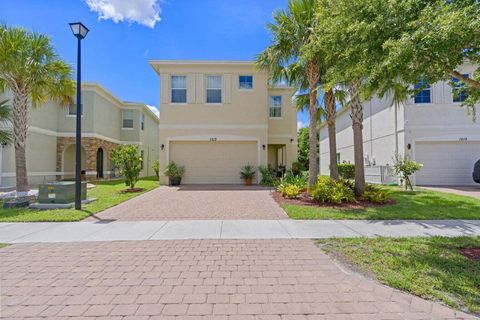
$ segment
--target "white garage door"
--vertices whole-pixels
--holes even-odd
[[[480,142],[416,142],[416,161],[424,165],[422,169],[416,174],[416,181],[417,185],[471,185],[475,184],[472,179],[472,174],[474,163],[480,159]]]
[[[237,184],[242,183],[239,174],[241,167],[248,164],[257,166],[257,143],[248,141],[209,142],[199,141],[176,141],[170,143],[170,160],[175,162],[180,165],[184,165],[186,170],[181,183],[190,184]]]

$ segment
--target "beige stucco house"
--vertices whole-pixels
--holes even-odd
[[[143,156],[143,165],[142,176],[150,176],[154,175],[152,168],[153,162],[158,159],[159,150],[158,139],[158,127],[159,121],[157,115],[145,104],[121,101],[99,84],[91,83],[82,83],[82,103],[83,107],[82,126],[82,169],[85,173],[87,178],[108,178],[114,175],[110,154],[113,148],[120,144],[137,144]],[[62,179],[70,179],[74,177],[75,159],[75,137],[76,109],[75,105],[65,108],[50,102],[39,108],[32,108],[30,112],[26,154],[27,158],[27,168],[29,183],[33,185],[47,181]],[[0,186],[7,187],[15,185],[14,149],[13,145],[0,147]],[[10,98],[7,93],[6,98]]]
[[[242,166],[249,164],[254,166],[265,165],[290,167],[297,157],[297,120],[295,107],[292,103],[293,88],[287,86],[269,84],[267,74],[255,69],[252,61],[150,61],[150,64],[160,77],[160,94],[159,159],[161,172],[171,160],[186,168],[182,183],[190,184],[213,183],[222,184],[241,183],[239,172]],[[162,183],[168,183],[168,178],[162,175],[160,179]]]
[[[480,121],[474,122],[466,109],[461,107],[462,96],[454,97],[451,85],[447,82],[439,82],[427,87],[416,96],[404,102],[395,110],[389,97],[382,99],[376,98],[363,104],[364,108],[364,126],[363,130],[366,177],[369,181],[381,182],[380,175],[386,172],[385,168],[391,167],[396,149],[402,155],[406,154],[412,159],[425,165],[415,176],[413,181],[418,185],[470,185],[474,184],[472,177],[474,163],[480,159]],[[336,122],[337,136],[337,161],[354,163],[353,144],[353,136],[348,109],[339,110]],[[329,174],[329,154],[327,125],[323,125],[320,130],[320,174]],[[458,70],[463,74],[469,75],[475,70],[475,66],[466,64]]]

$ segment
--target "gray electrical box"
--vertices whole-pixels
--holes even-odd
[[[75,201],[75,181],[61,181],[59,182],[52,182],[39,185],[39,191],[38,202],[42,204],[54,203],[63,204],[71,203]],[[85,201],[87,194],[87,182],[81,182],[81,199]]]

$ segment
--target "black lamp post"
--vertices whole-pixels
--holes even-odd
[[[82,114],[81,93],[81,40],[84,39],[89,31],[81,22],[69,23],[72,32],[78,41],[77,50],[77,98],[76,103],[77,107],[76,112],[76,149],[75,172],[75,209],[80,211],[81,207],[81,118]]]

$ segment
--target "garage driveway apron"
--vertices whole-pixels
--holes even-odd
[[[122,220],[126,221],[159,220],[208,220],[213,219],[220,220],[241,219],[245,220],[260,219],[264,220],[273,219],[286,219],[287,215],[279,205],[270,197],[271,189],[257,186],[227,185],[187,185],[178,187],[163,186],[104,211],[86,219],[87,221],[100,220]]]

